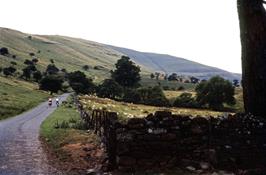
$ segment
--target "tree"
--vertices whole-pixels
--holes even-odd
[[[57,74],[59,71],[59,69],[53,64],[49,64],[46,69],[46,73],[52,75],[53,74]]]
[[[235,94],[234,88],[231,82],[222,78],[223,77],[216,76],[205,82],[201,82],[201,83],[197,85],[196,90],[197,95],[196,99],[199,104],[202,105],[207,105],[212,109],[219,110],[223,108],[223,103],[226,103],[230,105],[234,105],[235,103],[234,93]]]
[[[31,53],[33,52],[29,53],[29,56],[33,57],[34,55],[35,57],[35,53]]]
[[[239,80],[235,79],[233,80],[233,84],[235,87],[239,87]]]
[[[173,105],[177,107],[198,107],[198,105],[194,98],[193,98],[191,93],[185,93],[187,92],[183,93],[178,97],[175,99],[177,100],[175,100]]]
[[[165,96],[162,90],[159,86],[154,86],[156,87],[140,88],[137,91],[139,95],[140,99],[139,103],[146,104],[146,105],[163,106],[169,106],[169,102]]]
[[[117,82],[112,79],[107,79],[100,85],[99,86],[97,91],[97,95],[100,97],[105,98],[116,99],[117,97],[121,97],[123,89],[122,88]]]
[[[62,89],[62,85],[63,81],[60,76],[54,75],[48,75],[41,79],[40,84],[39,82],[39,86],[41,90],[50,91],[50,94],[57,93],[58,91]]]
[[[89,70],[89,66],[88,65],[84,65],[82,68],[83,70],[88,71]]]
[[[32,70],[31,70],[29,66],[21,70],[23,71],[22,77],[25,77],[26,80],[29,80],[31,77]]]
[[[37,83],[38,82],[42,79],[42,73],[41,72],[37,70],[37,72],[36,70],[33,74],[33,77]]]
[[[263,4],[266,1],[260,0],[238,0],[238,10],[240,26],[241,35],[242,53],[242,73],[243,87],[244,107],[246,112],[251,113],[255,115],[266,116],[266,97],[266,56],[265,52],[266,48],[266,12]]]
[[[6,47],[2,47],[1,49],[0,47],[0,55],[8,55],[9,53],[8,49]]]
[[[14,66],[18,64],[14,61],[12,61],[9,63],[13,65]]]
[[[80,71],[76,71],[68,74],[68,78],[69,84],[74,91],[78,94],[90,94],[94,92],[95,90],[95,86],[93,82],[92,83],[92,79],[88,79],[84,73]]]
[[[141,80],[140,73],[140,67],[135,65],[131,60],[130,62],[130,58],[126,56],[122,56],[120,60],[118,60],[116,64],[115,63],[116,69],[115,71],[111,71],[111,75],[114,80],[123,87],[134,88],[139,86],[139,81]]]
[[[29,65],[34,65],[33,61],[26,59],[24,62],[24,64]]]
[[[37,64],[39,60],[37,58],[33,58],[32,61],[34,64]]]
[[[155,77],[155,76],[152,72],[150,75],[151,80],[152,79],[156,78]]]
[[[16,72],[16,68],[9,66],[11,67],[3,68],[3,72],[6,77],[9,76],[14,75],[12,74]]]

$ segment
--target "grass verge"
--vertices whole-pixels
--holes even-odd
[[[92,133],[87,132],[86,130],[82,130],[83,126],[78,112],[70,100],[62,105],[42,123],[41,127],[40,132],[41,139],[46,147],[48,153],[48,157],[50,161],[54,166],[67,174],[77,174],[84,173],[87,169],[92,168],[98,163],[100,159],[103,152],[99,148],[98,140],[96,136]]]

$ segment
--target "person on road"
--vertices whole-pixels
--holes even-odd
[[[60,99],[56,98],[56,104],[58,108],[59,106],[59,100]]]
[[[48,104],[51,108],[52,104],[52,98],[49,98],[48,100]]]

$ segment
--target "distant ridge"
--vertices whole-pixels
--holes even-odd
[[[182,75],[193,76],[195,76],[202,79],[207,79],[213,76],[218,75],[230,80],[236,79],[240,80],[241,78],[241,74],[233,73],[217,68],[205,65],[192,61],[182,58],[169,55],[165,54],[160,54],[144,52],[141,52],[125,48],[107,45],[111,48],[128,56],[132,59],[138,64],[143,66],[147,69],[153,72],[160,71],[160,72],[164,72],[168,74],[175,73]]]

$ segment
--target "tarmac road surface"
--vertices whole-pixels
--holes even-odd
[[[0,121],[0,175],[51,175],[62,174],[48,164],[48,161],[45,153],[41,146],[39,139],[39,132],[40,126],[43,120],[51,114],[56,108],[55,99],[53,99],[53,106],[48,107],[48,102],[43,103],[31,110],[15,117]],[[60,102],[65,101],[69,94],[65,94],[58,97]]]

